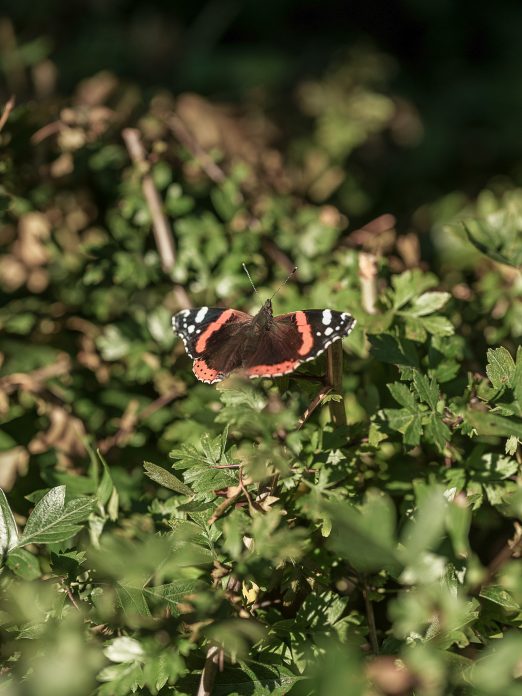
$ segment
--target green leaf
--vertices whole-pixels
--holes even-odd
[[[67,540],[81,529],[80,523],[86,520],[94,506],[91,498],[75,498],[65,503],[66,486],[59,486],[50,490],[36,505],[27,522],[19,542],[20,546],[32,543],[48,544]]]
[[[25,549],[21,548],[13,548],[8,554],[6,564],[11,571],[23,579],[29,581],[35,580],[42,575],[37,557],[32,554]]]
[[[386,569],[393,573],[397,573],[401,567],[395,549],[395,510],[391,500],[380,492],[373,491],[368,494],[365,504],[359,510],[346,503],[330,503],[326,505],[326,512],[331,516],[333,524],[331,534],[328,540],[327,545],[349,561],[357,570],[368,571]]]
[[[522,346],[519,346],[517,350],[516,359],[516,366],[514,376],[513,374],[514,392],[515,397],[518,407],[518,411],[521,416],[522,414]]]
[[[508,418],[496,415],[490,412],[485,412],[472,409],[469,409],[462,414],[467,425],[476,430],[477,434],[481,436],[499,436],[508,437],[513,435],[519,439],[522,439],[522,422],[514,418],[508,419]]]
[[[405,407],[409,410],[414,410],[416,407],[415,397],[406,384],[399,382],[395,382],[387,385],[388,388],[394,399],[401,405]]]
[[[401,539],[404,549],[404,558],[410,563],[415,563],[422,552],[429,551],[435,548],[442,539],[447,506],[447,502],[440,489],[430,489],[423,496],[402,534]]]
[[[450,428],[443,422],[441,417],[438,413],[434,413],[427,422],[425,426],[426,433],[441,452],[443,451],[447,444],[451,439],[452,434]]]
[[[118,582],[115,588],[119,604],[125,613],[131,616],[135,615],[150,616],[150,611],[144,595],[143,588],[119,583]]]
[[[121,636],[110,641],[103,651],[107,658],[113,662],[119,663],[139,661],[143,661],[145,658],[145,653],[139,641],[127,636]]]
[[[446,292],[427,292],[416,298],[408,309],[403,311],[411,316],[418,317],[430,314],[442,308],[452,296]]]
[[[18,532],[15,520],[12,512],[5,495],[4,491],[0,488],[0,554],[3,555],[8,551],[18,545]]]
[[[395,310],[399,309],[414,297],[420,294],[429,288],[437,284],[437,280],[435,276],[431,274],[425,274],[417,269],[413,269],[392,277],[392,284],[395,289],[393,306]]]
[[[418,320],[422,327],[429,333],[435,336],[450,336],[454,334],[454,327],[448,319],[442,316],[434,315],[436,316],[424,317],[418,317]]]
[[[515,363],[511,355],[507,349],[503,347],[495,349],[488,349],[487,354],[488,363],[486,367],[487,374],[494,388],[499,389],[502,387],[513,386],[513,379],[515,375]]]
[[[414,387],[421,401],[429,405],[432,410],[435,410],[437,405],[439,394],[439,389],[436,380],[433,378],[430,380],[424,375],[418,371],[415,371],[413,381]]]
[[[469,539],[469,534],[472,518],[472,511],[468,502],[462,494],[454,499],[447,507],[446,526],[456,557],[468,558],[470,550]]]
[[[492,585],[481,588],[480,597],[484,598],[502,607],[509,612],[520,612],[521,608],[519,604],[514,599],[510,593],[501,586]]]
[[[145,470],[145,474],[151,479],[160,485],[183,495],[192,496],[194,492],[188,486],[170,472],[162,467],[146,461],[143,465]]]
[[[172,616],[179,616],[178,604],[180,604],[187,595],[203,591],[209,586],[201,580],[183,580],[157,586],[146,586],[143,591],[145,596],[156,600],[160,600],[168,605]]]
[[[417,353],[413,343],[405,339],[399,339],[389,334],[382,334],[378,335],[370,335],[369,339],[372,346],[372,354],[376,359],[386,363],[390,363],[404,366],[415,367],[419,366]]]

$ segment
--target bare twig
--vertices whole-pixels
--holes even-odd
[[[241,496],[243,492],[241,486],[230,487],[230,496],[220,503],[211,516],[208,521],[209,526],[215,523]]]
[[[214,683],[221,659],[222,649],[217,646],[213,645],[208,648],[204,667],[201,676],[199,687],[197,692],[197,696],[210,696],[213,689]]]
[[[45,387],[45,382],[50,379],[69,373],[71,369],[71,361],[67,354],[61,353],[55,362],[27,373],[14,373],[0,378],[0,390],[8,394],[14,391],[18,388],[22,388],[27,391],[36,392],[42,391]]]
[[[377,286],[377,267],[376,256],[369,253],[361,252],[359,255],[359,276],[361,280],[361,300],[363,308],[368,314],[376,314]]]
[[[286,273],[291,273],[295,267],[295,263],[284,253],[274,241],[265,237],[262,242],[262,248],[270,259],[275,263],[283,268]]]
[[[328,394],[332,391],[333,387],[329,384],[322,387],[314,398],[310,403],[306,410],[299,420],[298,429],[300,429],[306,422],[325,397]]]
[[[163,270],[168,273],[172,270],[175,262],[175,251],[173,237],[165,215],[163,211],[160,197],[148,168],[145,151],[141,139],[139,130],[131,128],[125,128],[122,135],[132,160],[137,166],[142,174],[142,188],[152,219],[153,229],[157,248],[160,255]]]
[[[1,132],[7,121],[11,112],[15,105],[15,98],[13,94],[8,100],[5,105],[1,116],[0,117],[0,132]]]
[[[331,420],[335,426],[340,426],[347,425],[347,420],[344,402],[342,398],[342,366],[343,354],[341,341],[339,340],[331,344],[327,350],[326,356],[327,362],[327,383],[333,391],[341,396],[341,400],[330,400],[330,408]]]
[[[61,121],[54,121],[42,127],[34,133],[31,137],[31,144],[38,144],[47,138],[54,134],[58,133],[66,127]]]
[[[486,576],[480,585],[479,589],[490,584],[493,579],[500,569],[513,557],[520,557],[522,554],[522,525],[515,521],[514,526],[515,530],[513,535],[506,543],[489,564],[487,568]]]
[[[211,180],[218,184],[220,184],[226,180],[226,176],[222,169],[218,166],[201,146],[186,126],[182,119],[176,114],[171,114],[167,121],[168,125],[176,137],[189,151],[198,162]]]
[[[70,601],[77,611],[81,611],[79,606],[74,598],[74,597],[71,590],[62,577],[61,582],[61,584],[63,589]]]
[[[118,432],[114,435],[106,438],[98,443],[97,447],[105,455],[112,447],[122,445],[134,431],[139,422],[144,420],[179,396],[183,393],[177,388],[175,388],[160,397],[148,405],[139,414],[137,411],[138,403],[135,399],[130,401],[120,421],[120,426]]]
[[[372,651],[375,655],[379,655],[379,649],[374,612],[372,603],[369,597],[369,590],[366,578],[363,578],[362,589],[365,605],[367,619],[369,632],[369,638]]]

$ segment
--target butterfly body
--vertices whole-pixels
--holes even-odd
[[[186,309],[179,312],[173,317],[173,329],[183,340],[187,354],[194,360],[193,370],[198,380],[211,384],[220,381],[233,371],[242,371],[249,377],[275,377],[293,372],[300,364],[316,358],[333,342],[349,334],[357,321],[349,314],[328,309],[298,311],[274,317],[271,300],[267,300],[255,316],[233,309],[203,307],[196,309]]]

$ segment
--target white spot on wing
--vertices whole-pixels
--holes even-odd
[[[332,313],[329,309],[325,309],[322,313],[322,323],[325,325],[329,325],[331,321],[332,317]]]
[[[324,332],[327,337],[333,333],[333,329],[331,327],[327,327]]]
[[[195,320],[196,324],[202,322],[206,315],[208,311],[208,306],[203,306],[205,307],[200,308],[196,315]]]
[[[191,334],[195,331],[195,327],[194,325],[190,325],[188,328],[188,333]]]

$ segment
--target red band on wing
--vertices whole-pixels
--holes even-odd
[[[313,347],[313,339],[311,327],[307,320],[305,312],[301,311],[295,311],[295,317],[297,326],[302,338],[302,344],[298,351],[299,355],[307,355]]]
[[[217,370],[210,368],[207,364],[205,360],[201,359],[196,359],[193,364],[193,371],[196,377],[201,381],[211,383],[215,381],[219,381],[222,377],[221,373]]]
[[[284,374],[291,372],[300,364],[300,361],[288,360],[280,363],[269,365],[258,365],[248,368],[245,372],[250,376],[270,376]]]
[[[196,349],[197,353],[202,353],[205,351],[207,343],[211,336],[233,316],[235,310],[227,309],[219,316],[217,320],[211,323],[199,338],[196,344]]]

